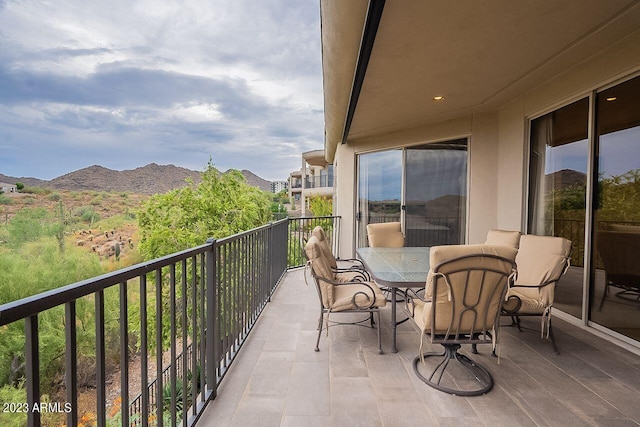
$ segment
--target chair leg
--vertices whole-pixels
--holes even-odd
[[[377,331],[378,329],[378,340],[379,350],[379,354],[383,354],[383,352],[381,340],[381,327],[380,316],[380,312],[378,309],[377,313],[378,323]],[[373,313],[371,313],[372,315],[373,317]]]
[[[321,312],[318,325],[318,333],[315,350],[317,352],[319,352],[319,345],[321,334],[323,329],[322,326],[324,318],[324,313],[322,310]]]
[[[512,326],[516,326],[521,333],[522,331],[521,323],[520,321],[520,317],[516,315],[517,316],[511,316],[512,318]]]
[[[555,340],[552,327],[551,320],[552,319],[549,319],[548,330],[548,335],[550,340],[555,354],[558,355],[560,354],[556,343]]]

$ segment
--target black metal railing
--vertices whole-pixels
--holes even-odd
[[[334,254],[338,254],[338,250],[340,231],[340,217],[328,216],[322,217],[305,217],[289,218],[288,265],[289,269],[302,266],[307,262],[304,256],[304,245],[310,236],[313,229],[317,226],[322,226]]]
[[[339,217],[286,219],[226,238],[209,241],[203,245],[0,306],[0,328],[15,322],[24,322],[25,340],[26,403],[31,409],[24,415],[29,426],[42,425],[41,411],[34,410],[41,402],[39,318],[46,311],[64,309],[65,348],[64,378],[66,425],[78,425],[78,353],[77,330],[79,324],[77,306],[90,304],[95,314],[95,379],[96,395],[95,422],[99,426],[116,423],[122,425],[194,425],[210,399],[215,398],[217,388],[287,269],[302,265],[302,243],[316,225],[322,225],[336,248],[339,234]],[[116,346],[120,373],[119,410],[107,412],[107,375],[114,350]],[[130,360],[135,352],[141,360],[140,371],[130,372]],[[138,374],[142,390],[130,390],[129,378]],[[134,299],[139,301],[139,311],[132,309]],[[115,301],[116,310],[110,309]]]

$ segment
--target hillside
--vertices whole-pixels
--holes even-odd
[[[174,189],[183,187],[187,185],[186,178],[190,178],[197,183],[201,180],[200,171],[195,171],[172,165],[160,165],[152,163],[145,166],[130,170],[118,171],[95,165],[69,173],[48,181],[33,178],[19,177],[12,177],[0,174],[0,182],[13,183],[20,182],[27,186],[31,186],[59,190],[74,190],[79,191],[84,190],[118,192],[124,192],[149,195],[166,192]],[[270,182],[247,170],[242,171],[249,185],[255,186],[265,191],[270,191]]]

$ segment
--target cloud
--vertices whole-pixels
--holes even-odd
[[[133,2],[116,0],[98,4],[75,1],[40,4],[33,2],[8,3],[0,1],[0,144],[18,146],[30,152],[30,164],[10,149],[0,156],[0,173],[49,178],[71,171],[80,163],[132,168],[152,162],[202,168],[210,155],[218,166],[249,169],[269,179],[285,178],[291,170],[299,168],[301,152],[322,147],[322,93],[320,67],[319,14],[317,2],[273,0],[256,2],[248,0]]]

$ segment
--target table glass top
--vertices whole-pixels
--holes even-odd
[[[429,247],[409,247],[395,248],[368,247],[356,249],[358,255],[377,282],[384,285],[396,287],[420,287],[425,285],[426,280],[429,268]]]

